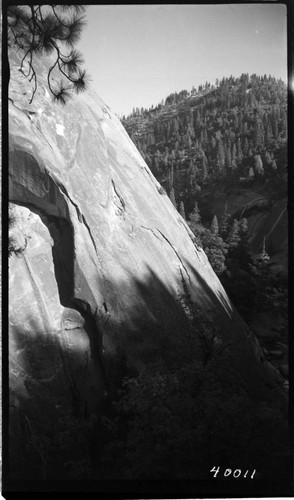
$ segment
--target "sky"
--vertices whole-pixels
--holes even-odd
[[[172,93],[196,88],[207,81],[213,85],[217,79],[232,76],[238,77],[243,73],[262,75],[267,74],[287,81],[287,13],[286,6],[281,4],[260,4],[187,5],[183,4],[159,5],[92,5],[87,7],[86,16],[87,23],[77,48],[83,53],[86,68],[91,77],[91,85],[110,108],[119,116],[131,114],[133,107],[150,107],[156,105]]]

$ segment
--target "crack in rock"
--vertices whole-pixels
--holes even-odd
[[[59,188],[61,192],[65,195],[75,208],[78,216],[79,221],[83,223],[87,229],[92,242],[95,249],[96,254],[98,257],[98,252],[95,240],[92,234],[91,229],[84,216],[81,212],[78,205],[72,199],[69,195],[66,189],[63,185],[58,185]],[[52,178],[53,182],[55,181]]]
[[[114,191],[116,195],[119,200],[122,207],[123,208],[119,207],[116,203],[117,208],[119,209],[121,213],[125,212],[126,208],[124,199],[123,198],[118,191],[115,184],[113,180],[111,180],[113,187]]]
[[[183,263],[183,262],[180,256],[172,244],[164,234],[157,228],[156,228],[157,230],[168,243],[171,247],[177,256],[180,261],[180,262],[188,277],[190,284],[192,284],[190,276],[187,270],[187,269]]]
[[[185,279],[183,275],[182,269],[180,267],[179,271],[180,269],[181,279],[182,283],[184,292],[186,297],[189,300],[187,301],[191,301],[191,297],[186,283]]]
[[[151,231],[156,238],[160,240],[160,239],[157,235],[153,230],[152,228],[141,225],[139,226],[143,228],[146,230],[147,230]]]

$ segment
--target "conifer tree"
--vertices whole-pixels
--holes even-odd
[[[266,164],[269,165],[273,164],[272,163],[272,161],[270,153],[267,151],[265,153]]]
[[[222,238],[217,235],[212,233],[209,229],[205,229],[201,235],[201,243],[210,263],[216,274],[220,276],[226,268],[226,254],[227,252],[226,245],[223,241]]]
[[[225,242],[228,235],[229,227],[229,221],[231,217],[228,207],[227,201],[226,200],[224,212],[221,218],[220,223],[219,231],[220,235],[223,239]]]
[[[203,151],[202,164],[202,177],[204,181],[207,178],[208,174],[208,167],[207,169],[208,163],[205,153]]]
[[[229,250],[237,248],[240,242],[240,228],[239,223],[237,219],[234,219],[230,230],[229,233],[227,241]]]
[[[171,201],[175,207],[176,209],[177,207],[175,196],[174,188],[172,186],[169,197]]]
[[[262,126],[261,122],[259,117],[257,117],[255,121],[254,128],[254,146],[257,148],[262,146],[264,140],[261,126]]]
[[[253,261],[252,255],[250,249],[249,242],[248,225],[248,221],[246,218],[242,218],[239,222],[239,233],[240,239],[237,253],[238,263],[239,267],[246,271],[250,271],[250,265],[252,265]]]
[[[229,270],[234,272],[238,267],[238,254],[241,240],[240,233],[240,227],[238,219],[234,219],[232,224],[229,230],[229,233],[226,241],[228,249],[227,260],[227,265]]]
[[[84,91],[87,85],[88,76],[85,71],[80,68],[83,63],[82,55],[73,47],[78,41],[85,24],[84,14],[85,7],[81,5],[46,5],[18,6],[14,5],[7,8],[8,46],[14,48],[23,54],[20,66],[20,70],[23,75],[33,82],[33,89],[30,104],[33,100],[38,87],[38,77],[35,64],[37,58],[41,55],[50,55],[54,58],[47,75],[48,88],[54,99],[62,104],[66,103],[73,90],[77,93]],[[53,83],[52,75],[54,70],[59,72],[61,78],[58,84]]]
[[[219,231],[219,227],[218,220],[216,215],[214,215],[211,225],[211,231],[213,235],[217,235]]]
[[[163,162],[166,167],[168,164],[168,152],[166,152],[163,158]]]
[[[236,165],[237,157],[237,151],[236,144],[234,141],[232,148],[232,164],[234,161],[234,165]]]
[[[249,169],[248,173],[248,177],[249,179],[253,179],[254,177],[254,171],[252,167],[252,165]]]
[[[232,163],[231,152],[230,142],[228,142],[226,150],[226,163],[228,168],[231,168],[232,167]]]
[[[179,212],[183,218],[185,220],[186,220],[186,216],[185,211],[184,203],[185,202],[181,201],[179,207]]]
[[[193,233],[195,237],[195,243],[202,246],[202,243],[201,238],[204,233],[204,228],[202,224],[201,223],[201,217],[197,202],[195,202],[195,205],[193,210],[189,217],[189,221],[188,222],[189,226]]]
[[[189,217],[190,221],[192,224],[196,224],[201,223],[201,217],[200,212],[197,201],[196,200],[194,208],[192,212]]]
[[[275,109],[273,107],[271,115],[271,119],[272,131],[274,139],[277,139],[278,137],[278,123]]]
[[[255,260],[254,264],[250,266],[253,277],[254,276],[256,283],[256,295],[255,299],[256,305],[258,310],[266,310],[271,307],[272,297],[272,283],[273,277],[270,268],[270,257],[266,251],[265,242],[265,236],[263,240],[262,250]]]
[[[223,144],[221,140],[220,139],[218,146],[218,155],[219,169],[222,173],[224,167],[225,161],[225,157]]]
[[[243,153],[242,151],[241,140],[239,136],[237,143],[237,165],[241,165],[241,164],[243,157]]]
[[[270,121],[268,121],[265,128],[265,145],[268,147],[270,145],[272,138],[273,134],[272,133],[272,129]]]
[[[173,165],[171,165],[168,172],[169,186],[170,191],[173,187],[174,183],[174,172]]]
[[[255,166],[255,170],[257,174],[263,175],[264,173],[263,164],[260,155],[256,154],[254,158]]]
[[[249,149],[249,145],[247,137],[247,135],[244,140],[243,149],[245,156],[249,155],[248,154]]]
[[[288,132],[288,124],[286,111],[283,108],[281,115],[281,124],[280,128],[283,135],[285,139],[286,140],[287,140]]]
[[[263,240],[262,250],[258,258],[258,260],[264,263],[266,263],[268,262],[270,258],[267,252],[266,253],[265,237],[264,235]]]

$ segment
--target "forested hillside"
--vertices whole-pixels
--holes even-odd
[[[162,194],[167,194],[180,213],[188,222],[195,236],[195,244],[203,247],[214,269],[240,313],[258,336],[269,359],[287,376],[288,372],[287,345],[287,245],[287,88],[284,82],[273,77],[243,74],[238,78],[224,78],[213,85],[208,83],[190,91],[185,90],[170,95],[157,106],[149,109],[134,109],[131,115],[123,118],[122,122],[148,165],[163,187]]]
[[[285,150],[287,143],[287,91],[285,83],[272,77],[243,74],[240,78],[224,78],[220,83],[216,82],[217,87],[207,84],[199,87],[198,92],[194,89],[172,94],[156,107],[146,110],[134,109],[132,115],[122,120],[126,129],[147,163],[172,198],[174,193],[177,204],[184,202],[186,213],[191,213],[198,193],[217,180],[243,185],[254,180],[262,184],[270,183],[270,189],[277,198],[284,192],[286,183],[286,155]]]

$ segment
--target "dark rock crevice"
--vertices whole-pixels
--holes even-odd
[[[72,225],[65,219],[53,216],[49,216],[32,205],[19,204],[25,206],[38,215],[48,230],[53,241],[52,254],[54,269],[59,295],[60,302],[63,307],[76,310],[82,317],[84,321],[83,329],[88,335],[92,360],[97,369],[102,375],[104,384],[106,380],[103,358],[102,343],[102,333],[99,328],[96,320],[96,316],[92,314],[90,306],[87,302],[74,298],[74,235]]]
[[[11,182],[11,202],[29,209],[38,215],[48,230],[53,241],[52,254],[55,276],[58,289],[60,303],[63,307],[76,310],[82,317],[84,321],[83,328],[89,339],[91,356],[95,371],[99,373],[103,385],[105,386],[106,380],[102,347],[102,334],[95,316],[88,301],[75,298],[75,275],[77,268],[75,261],[74,229],[70,217],[66,197],[75,207],[80,221],[87,227],[97,255],[97,249],[89,228],[84,218],[76,205],[68,196],[66,190],[56,184],[54,180],[46,171],[42,172],[37,162],[31,155],[25,154],[25,161],[21,162],[23,176],[28,175],[29,180],[28,184],[29,188],[19,184],[18,179],[12,169]],[[42,180],[41,184],[46,193],[38,193],[38,182],[41,174]],[[18,150],[17,161],[19,171],[20,169],[20,162],[23,158],[22,152]]]
[[[92,242],[95,249],[96,254],[98,255],[97,248],[94,238],[92,234],[91,229],[85,218],[85,217],[81,212],[78,206],[72,199],[69,195],[67,191],[64,186],[59,186],[60,190],[67,198],[75,208],[76,210],[79,221],[82,222],[87,229]]]
[[[125,202],[123,198],[119,192],[113,180],[111,180],[115,197],[118,201],[119,202],[115,203],[121,215],[122,214],[124,213],[126,209]]]

